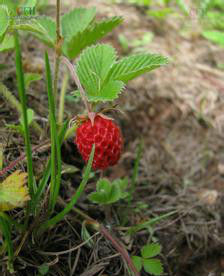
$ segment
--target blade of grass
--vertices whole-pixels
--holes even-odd
[[[141,141],[138,146],[137,151],[137,155],[134,163],[134,167],[131,183],[131,193],[133,193],[135,191],[136,187],[137,177],[138,179],[139,165],[143,149],[143,141]]]
[[[32,200],[34,193],[36,190],[36,186],[35,186],[33,170],[32,155],[30,136],[28,124],[27,111],[27,98],[25,90],[24,77],[24,75],[22,65],[21,52],[18,35],[16,31],[14,36],[15,38],[16,58],[16,72],[18,88],[19,96],[21,104],[22,110],[22,118],[24,127],[25,139],[25,145],[27,161],[28,179],[28,185],[31,198],[30,204],[32,205]]]
[[[8,268],[11,273],[15,272],[14,271],[13,266],[13,259],[14,255],[13,246],[12,242],[11,237],[10,225],[8,221],[7,221],[2,217],[0,217],[0,228],[2,232],[6,246],[8,254]]]
[[[45,53],[45,59],[46,75],[47,85],[48,99],[50,118],[51,140],[51,182],[50,191],[49,208],[49,212],[52,213],[54,209],[57,199],[60,187],[61,179],[61,169],[62,165],[61,158],[61,153],[59,140],[58,135],[56,120],[55,109],[55,101],[53,92],[52,81],[51,71],[49,61],[48,55],[49,54]]]
[[[142,223],[138,224],[134,226],[131,226],[128,231],[128,235],[129,233],[130,235],[135,233],[141,230],[150,227],[148,226],[152,226],[162,220],[167,218],[172,215],[177,213],[179,211],[174,211],[167,213],[163,215],[158,216],[154,218],[148,220]]]
[[[47,163],[47,166],[45,170],[42,178],[35,194],[33,204],[34,208],[36,208],[41,198],[41,196],[45,190],[47,184],[51,173],[51,158],[50,158]],[[59,140],[60,146],[62,145],[64,138],[66,132],[68,127],[68,121],[66,121],[63,126],[61,130],[60,131],[59,136]]]
[[[55,216],[44,223],[40,226],[39,233],[43,233],[46,229],[53,226],[60,221],[63,220],[64,216],[72,209],[82,194],[88,181],[91,169],[95,151],[95,146],[94,144],[87,164],[86,168],[84,172],[83,178],[76,192],[73,196],[70,201],[62,211]]]
[[[24,226],[25,225],[21,224],[18,223],[9,216],[3,212],[0,212],[0,218],[1,218],[8,222],[9,225],[14,225],[17,230],[21,232],[22,231],[24,230]]]

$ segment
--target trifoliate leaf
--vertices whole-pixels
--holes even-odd
[[[145,271],[150,274],[155,275],[161,275],[163,272],[163,267],[159,259],[143,259],[143,266]]]
[[[79,32],[83,32],[94,19],[96,15],[96,9],[94,8],[87,9],[83,8],[76,8],[70,12],[65,14],[62,18],[61,20],[62,28],[62,35],[66,41],[67,40],[68,40]]]
[[[114,48],[109,45],[103,44],[100,45],[92,46],[83,51],[78,62],[77,67],[77,73],[80,80],[87,94],[89,101],[97,101],[112,100],[117,97],[118,94],[123,86],[123,82],[116,82],[112,80],[105,82],[107,78],[108,73],[116,59],[116,54]]]
[[[26,201],[27,202],[30,198],[28,193],[28,189],[26,185],[27,173],[24,173],[20,171],[16,171],[13,173],[4,180],[0,185],[0,211],[8,211],[15,208],[19,207],[23,207]]]
[[[15,45],[14,43],[14,39],[13,35],[7,34],[4,37],[3,41],[2,42],[1,44],[0,42],[0,52],[8,51],[9,50],[13,49]]]
[[[89,199],[93,202],[97,203],[104,204],[108,202],[111,191],[111,183],[106,179],[100,179],[97,183],[96,188],[96,192],[94,192],[89,195]]]
[[[127,196],[127,194],[125,190],[127,186],[127,182],[126,184],[127,179],[121,180],[123,179],[120,179],[116,180],[111,183],[109,180],[105,179],[101,179],[97,182],[96,191],[97,192],[94,192],[89,195],[89,199],[94,202],[96,203],[103,204],[110,204],[114,203],[123,198]]]
[[[9,15],[9,11],[7,6],[5,5],[0,5],[0,38],[5,33],[9,25],[10,20]]]
[[[112,80],[118,80],[122,81],[126,83],[130,80],[142,74],[150,71],[163,65],[167,64],[167,58],[164,57],[160,55],[152,54],[138,54],[127,57],[126,57],[115,63],[110,70],[108,78]]]
[[[161,248],[160,244],[156,243],[152,243],[152,244],[145,245],[141,250],[141,254],[143,258],[149,258],[157,256],[161,252]]]
[[[65,41],[63,45],[63,53],[71,59],[75,58],[84,48],[93,44],[103,37],[108,33],[111,31],[122,22],[122,17],[117,17],[117,16],[89,25],[83,32],[78,32],[74,35]]]
[[[138,256],[132,256],[131,258],[138,272],[140,272],[142,268],[143,263],[142,265],[142,258]]]

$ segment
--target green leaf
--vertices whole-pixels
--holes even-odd
[[[165,18],[169,15],[173,13],[174,11],[173,9],[169,8],[162,8],[164,9],[153,10],[149,10],[148,9],[147,14],[150,16],[154,17],[158,19],[162,19],[161,20]]]
[[[8,211],[18,207],[23,207],[26,202],[30,199],[27,186],[26,184],[27,180],[27,174],[17,170],[6,178],[1,184],[0,182],[0,211]]]
[[[34,116],[34,111],[33,110],[28,108],[27,111],[27,120],[28,126],[32,123]],[[24,130],[24,120],[22,116],[20,119],[20,123]]]
[[[0,38],[5,33],[9,25],[10,20],[9,15],[9,11],[7,6],[5,5],[0,5]]]
[[[106,204],[109,200],[110,199],[110,195],[112,187],[110,182],[106,179],[101,179],[97,182],[96,187],[96,192],[94,192],[89,195],[89,199],[93,202],[102,204]]]
[[[61,20],[62,28],[62,35],[66,40],[69,39],[78,33],[84,31],[88,26],[94,19],[96,15],[96,8],[84,9],[86,8],[75,8],[75,9],[68,13],[67,13],[63,16]]]
[[[114,64],[109,73],[109,77],[110,79],[123,81],[125,83],[144,73],[148,72],[163,65],[167,64],[167,58],[164,57],[160,55],[152,54],[136,54],[122,59]]]
[[[127,194],[125,191],[128,185],[128,180],[126,179],[119,179],[112,182],[112,183],[106,179],[101,179],[97,182],[96,191],[97,192],[94,192],[89,195],[89,199],[93,202],[101,204],[110,204],[114,203],[123,198],[127,196]]]
[[[43,17],[41,17],[36,20],[45,31],[43,32],[45,33],[37,33],[35,32],[32,34],[49,46],[53,48],[55,44],[56,40],[56,25],[53,19],[49,17],[45,16]]]
[[[42,76],[40,74],[36,73],[26,73],[25,76],[24,81],[25,79],[25,85],[26,89],[29,87],[32,82],[36,81],[41,80]]]
[[[152,243],[152,244],[145,245],[141,250],[141,254],[143,258],[149,258],[157,256],[161,252],[161,248],[160,244],[156,243]]]
[[[131,258],[138,272],[140,272],[142,268],[143,263],[142,265],[142,258],[138,256],[132,256]]]
[[[224,46],[224,32],[216,31],[204,31],[202,34],[204,37],[213,42],[221,46]]]
[[[38,267],[38,271],[41,276],[47,275],[48,271],[49,271],[49,267],[48,264],[44,263]]]
[[[15,47],[14,38],[12,35],[8,34],[7,33],[4,37],[4,38],[2,42],[1,44],[0,42],[0,52],[2,52],[10,50],[14,48]]]
[[[115,99],[120,91],[123,87],[123,83],[112,80],[105,82],[105,81],[113,63],[115,62],[116,58],[116,54],[114,48],[109,45],[102,44],[87,48],[81,55],[77,65],[77,73],[82,85],[86,89],[87,96],[90,101],[100,101],[111,100]]]
[[[47,31],[38,21],[38,20],[33,19],[28,21],[27,22],[18,24],[14,24],[13,27],[14,29],[19,30],[31,32],[36,34],[37,35],[46,37],[48,36],[48,32]]]
[[[144,270],[148,273],[149,273],[153,275],[161,275],[163,272],[163,267],[159,259],[145,259],[143,260],[143,264]]]
[[[95,43],[104,36],[111,31],[122,22],[122,17],[118,17],[117,16],[92,24],[82,32],[80,31],[65,41],[63,45],[63,53],[71,59],[75,58],[84,48],[91,45]]]

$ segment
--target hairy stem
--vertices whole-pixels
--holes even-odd
[[[16,109],[20,116],[21,114],[22,116],[22,109],[21,105],[14,95],[8,89],[1,81],[0,84],[0,93],[7,102],[11,107]],[[35,121],[34,120],[31,124],[31,126],[36,134],[39,136],[43,136],[44,131],[43,130],[39,124]]]
[[[85,107],[88,112],[89,115],[91,112],[91,108],[88,102],[86,94],[81,84],[76,72],[74,65],[72,64],[71,63],[66,57],[62,57],[63,62],[65,63],[69,70],[80,92],[81,96],[82,99],[85,105]]]
[[[64,75],[60,96],[59,109],[58,117],[58,121],[59,125],[62,124],[63,121],[64,109],[65,96],[67,88],[69,76],[68,77],[68,72],[66,71]]]

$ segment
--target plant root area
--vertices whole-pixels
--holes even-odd
[[[119,164],[104,172],[104,176],[112,180],[117,178],[132,177],[138,144],[143,144],[136,187],[130,207],[127,202],[122,201],[112,206],[109,219],[105,217],[105,209],[95,205],[87,199],[88,194],[95,190],[96,181],[101,175],[97,172],[91,178],[84,194],[75,206],[85,214],[103,224],[118,238],[131,255],[140,255],[140,248],[149,242],[158,241],[162,246],[161,260],[164,265],[164,275],[175,276],[221,276],[224,271],[224,86],[224,72],[218,69],[218,65],[224,58],[224,50],[201,38],[199,25],[191,18],[168,18],[161,22],[148,17],[144,10],[129,4],[112,4],[107,1],[86,0],[81,4],[87,6],[96,6],[99,18],[114,15],[122,15],[125,22],[102,41],[115,46],[120,56],[126,54],[118,38],[120,34],[124,35],[130,43],[127,53],[132,53],[136,50],[131,42],[136,39],[140,40],[146,32],[154,32],[153,40],[141,46],[148,52],[162,54],[169,57],[171,63],[129,83],[117,102],[122,113],[110,113],[121,127],[125,142],[123,154]],[[85,218],[75,209],[60,223],[40,236],[36,235],[34,230],[46,217],[47,192],[42,203],[40,216],[31,222],[30,230],[22,235],[13,230],[12,235],[14,248],[18,255],[14,260],[15,276],[27,276],[40,275],[41,269],[48,268],[48,275],[59,276],[129,275],[126,263],[110,242],[101,235],[87,228],[92,239],[88,240],[88,235],[83,229]],[[50,153],[49,138],[47,91],[44,80],[44,52],[47,48],[30,35],[21,34],[24,68],[25,72],[37,72],[43,75],[43,79],[33,83],[28,90],[28,104],[35,112],[35,118],[44,130],[44,136],[37,135],[31,128],[32,145],[38,149],[33,151],[34,168],[37,181],[40,179]],[[55,211],[59,213],[75,192],[80,182],[84,165],[73,142],[74,138],[71,138],[62,145],[63,168],[60,195]],[[23,137],[5,125],[19,124],[19,116],[11,105],[0,95],[0,143],[4,153],[4,167],[24,153]],[[0,79],[18,99],[13,51],[0,55],[0,64],[4,65],[1,69]],[[70,80],[66,99],[65,118],[70,119],[83,111],[84,107],[81,102],[70,99],[71,92],[75,90],[75,84]],[[174,214],[131,235],[127,233],[127,228],[173,211]],[[12,275],[6,270],[7,257],[0,255],[0,276]],[[15,169],[26,170],[26,162],[23,160],[5,174],[0,177],[1,181]],[[24,217],[23,210],[17,209],[10,212],[11,216],[19,221]],[[50,6],[44,13],[53,15],[55,11],[54,6]],[[59,89],[60,89],[65,68],[61,66]],[[62,8],[66,10],[76,5],[73,0],[69,8],[68,3]],[[50,54],[52,67],[54,59],[53,51],[48,49]],[[0,235],[0,246],[3,241]]]

